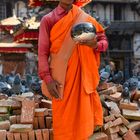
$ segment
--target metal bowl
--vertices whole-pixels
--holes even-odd
[[[81,22],[83,23],[79,23],[72,27],[71,32],[71,36],[74,41],[89,40],[93,39],[96,35],[96,29],[94,25],[92,23],[88,22]]]

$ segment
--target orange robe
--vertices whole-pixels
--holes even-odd
[[[54,136],[54,140],[86,140],[93,133],[95,126],[103,124],[103,113],[101,104],[99,96],[96,90],[97,86],[98,86],[99,80],[98,68],[100,64],[100,56],[99,52],[94,51],[91,47],[75,45],[75,47],[70,58],[68,62],[67,70],[65,80],[64,94],[62,100],[58,100],[53,98],[52,102],[53,116],[53,124]],[[56,54],[60,49],[64,40],[65,36],[78,12],[79,8],[73,5],[73,7],[66,16],[65,16],[55,24],[51,31],[50,38],[52,44],[50,51],[52,54]],[[88,16],[86,21],[91,22],[96,28],[97,32],[104,32],[102,26],[92,17]]]

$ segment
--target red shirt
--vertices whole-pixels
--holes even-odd
[[[54,79],[51,76],[49,69],[48,59],[49,57],[51,43],[49,37],[50,39],[50,33],[51,29],[55,23],[67,14],[67,11],[66,11],[61,7],[58,5],[53,11],[43,17],[41,21],[39,32],[39,36],[38,47],[39,45],[38,51],[38,55],[39,61],[38,59],[39,66],[38,71],[39,69],[39,74],[40,78],[46,82],[47,83],[52,81]],[[108,42],[106,37],[105,34],[102,34],[99,38],[97,34],[98,42],[98,51],[105,52],[108,47]]]

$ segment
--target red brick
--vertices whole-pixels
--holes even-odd
[[[21,139],[24,140],[28,140],[28,133],[21,133]]]
[[[0,114],[7,114],[8,112],[8,108],[6,107],[0,107]]]
[[[6,140],[6,130],[0,130],[0,140]]]
[[[139,139],[140,140],[140,134],[136,134],[136,135]]]
[[[121,118],[123,123],[125,126],[129,125],[129,121],[126,119],[120,114],[115,114],[115,117],[120,118]]]
[[[52,109],[48,109],[48,116],[51,117],[52,117]]]
[[[140,90],[137,90],[134,97],[134,100],[136,100],[140,99]]]
[[[45,122],[44,117],[38,117],[39,127],[40,129],[44,129],[45,127]]]
[[[43,139],[44,140],[49,140],[49,130],[47,129],[42,129]]]
[[[48,115],[48,109],[46,108],[37,108],[39,109],[35,109],[35,117],[43,117]]]
[[[115,100],[113,101],[117,102],[121,100],[121,97],[122,93],[118,92],[115,93],[111,95],[110,96]]]
[[[108,128],[107,130],[103,131],[108,135],[119,132],[119,126],[117,126],[115,127]]]
[[[110,121],[106,123],[106,125],[105,123],[103,127],[104,129],[105,130],[111,127],[113,127],[113,123],[114,122]]]
[[[15,114],[14,116],[10,116],[9,118],[10,122],[10,124],[16,124],[17,122],[17,118]]]
[[[122,137],[128,130],[124,125],[122,125],[120,126],[119,127],[119,133]]]
[[[108,136],[104,133],[102,132],[96,132],[98,133],[94,133],[93,136],[90,137],[90,140],[108,140]]]
[[[52,109],[52,101],[48,100],[42,99],[40,105],[39,104],[40,108],[45,108]]]
[[[133,130],[128,130],[126,134],[123,136],[124,140],[139,140],[137,136],[131,131]]]
[[[121,118],[119,118],[113,121],[113,126],[117,126],[123,123]]]
[[[39,108],[39,103],[35,103],[35,108]]]
[[[35,130],[36,140],[43,140],[43,136],[42,135],[41,130],[37,129],[39,130]]]
[[[0,124],[0,130],[9,130],[10,126],[10,121],[8,120],[4,121],[1,121]]]
[[[34,130],[32,132],[31,130],[28,134],[29,138],[29,140],[35,140],[35,134]]]
[[[109,83],[105,82],[101,84],[99,84],[98,89],[98,91],[105,90],[109,88],[110,87]]]
[[[115,120],[115,118],[114,114],[112,114],[106,117],[104,117],[104,121],[107,122]]]
[[[8,96],[5,94],[0,93],[0,100],[5,99],[5,100],[8,99]]]
[[[14,124],[10,126],[10,132],[16,132],[14,133],[18,132],[16,133],[21,132],[28,132],[32,131],[33,127],[32,124]]]
[[[119,137],[118,133],[114,133],[110,135],[108,135],[108,140],[115,140]]]
[[[14,140],[21,140],[21,138],[20,133],[14,133]]]
[[[115,86],[117,87],[117,92],[122,92],[123,91],[123,87],[124,86],[120,85]]]
[[[7,132],[7,140],[14,140],[14,134],[10,132]]]
[[[120,110],[117,103],[110,101],[112,102],[106,102],[106,103],[110,108],[111,106],[111,113],[114,114],[118,114],[122,112]]]
[[[21,116],[19,115],[16,116],[17,120],[16,119],[17,123],[17,124],[21,123]]]
[[[52,117],[46,117],[46,128],[51,129],[52,127]]]
[[[136,103],[129,103],[121,102],[119,107],[122,109],[136,110],[138,110],[138,104]]]
[[[53,129],[49,129],[49,140],[54,140],[53,131]]]
[[[128,126],[128,128],[132,130],[133,131],[138,130],[136,129],[140,129],[140,121],[135,121],[131,122]]]
[[[99,94],[101,95],[105,94],[103,95],[109,95],[114,93],[118,91],[117,90],[116,86],[111,86],[113,87],[109,87],[108,89],[100,91]]]
[[[34,117],[33,127],[34,129],[38,129],[39,127],[38,117]]]
[[[131,120],[129,119],[139,121],[140,119],[140,109],[138,110],[133,110],[123,109],[122,112],[123,116],[128,119]]]
[[[20,102],[9,99],[7,100],[0,100],[0,107],[10,107],[14,109],[22,108],[21,107],[21,103]]]
[[[26,100],[22,101],[22,108],[21,119],[21,123],[27,123],[32,124],[33,122],[34,117],[35,105],[35,101],[34,100],[24,99]]]

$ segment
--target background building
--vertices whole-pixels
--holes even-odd
[[[113,60],[116,64],[118,69],[122,70],[124,71],[125,79],[130,78],[128,77],[132,76],[132,72],[136,63],[140,63],[140,0],[93,0],[93,1],[83,8],[86,12],[97,18],[99,21],[105,25],[110,26],[106,30],[109,42],[109,49],[107,53],[103,54],[103,58],[107,60],[107,62],[111,60]],[[42,15],[46,13],[48,12],[55,7],[58,2],[57,0],[53,1],[43,0],[46,4],[46,8],[45,10],[43,6],[40,7],[32,8],[27,5],[29,5],[28,0],[1,0],[0,3],[0,20],[6,18],[13,16],[19,17],[19,18],[23,19],[30,18],[34,16],[38,18],[35,19],[41,19]],[[30,0],[31,4],[33,4],[34,5],[36,1],[34,3],[34,0]],[[37,28],[34,28],[34,34],[36,30],[38,33],[38,25]],[[39,18],[39,13],[39,11],[41,15]],[[18,29],[17,34],[20,32]],[[36,3],[37,4],[41,4],[38,0],[39,3]],[[41,12],[41,7],[42,9],[43,12]],[[30,32],[32,30],[29,30],[29,34]],[[37,44],[37,42],[34,43]],[[16,36],[19,37],[21,36]]]

